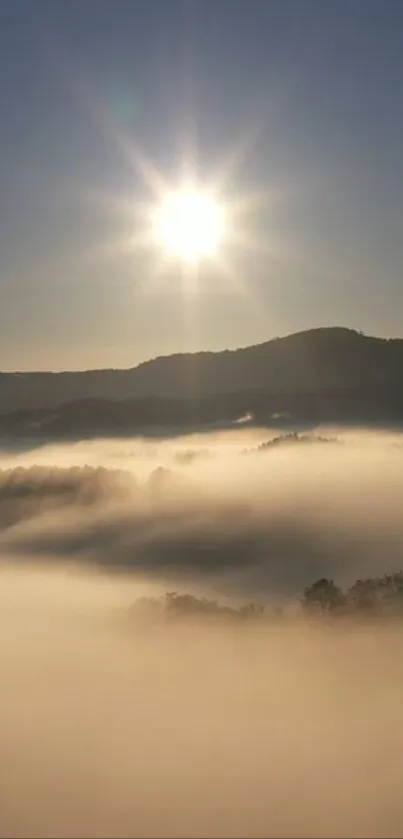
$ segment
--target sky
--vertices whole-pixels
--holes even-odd
[[[280,335],[319,326],[343,325],[381,336],[402,336],[403,276],[403,4],[397,0],[93,0],[1,0],[0,11],[0,370],[16,370],[130,367],[145,359],[174,352],[224,349],[258,343]],[[170,185],[180,184],[182,162],[190,156],[195,160],[201,185],[219,176],[224,202],[244,201],[246,209],[225,252],[225,267],[215,262],[199,266],[197,282],[187,289],[180,264],[161,267],[160,253],[135,246],[137,204],[155,199],[138,161],[146,158]]]

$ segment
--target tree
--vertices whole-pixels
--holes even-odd
[[[370,578],[363,580],[359,579],[348,589],[346,597],[349,610],[351,611],[373,616],[378,610],[379,606],[379,601],[378,580],[374,578]]]
[[[345,597],[342,591],[333,581],[326,578],[321,578],[310,586],[304,589],[302,603],[303,607],[311,613],[324,615],[327,614],[333,614],[341,610],[345,603]]]

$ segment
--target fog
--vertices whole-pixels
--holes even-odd
[[[53,564],[68,558],[104,569],[129,570],[144,579],[184,589],[194,588],[228,597],[296,596],[304,586],[321,576],[332,576],[343,586],[361,576],[399,571],[403,552],[403,526],[399,501],[403,487],[403,435],[318,429],[312,442],[294,445],[287,442],[258,451],[258,445],[275,436],[275,432],[245,429],[208,435],[195,435],[172,440],[106,440],[47,446],[25,451],[0,454],[0,551],[7,556],[49,559]],[[322,434],[332,442],[319,443]]]
[[[403,525],[400,508],[403,473],[403,439],[397,434],[315,430],[338,442],[281,445],[255,450],[276,433],[238,428],[235,432],[188,436],[175,440],[109,440],[60,445],[0,454],[0,674],[0,835],[13,837],[204,836],[402,836],[403,826],[400,764],[403,742],[400,718],[403,698],[402,621],[377,624],[310,623],[295,610],[278,619],[228,624],[205,619],[151,620],[134,615],[130,607],[138,598],[172,589],[232,602],[283,600],[297,604],[302,588],[322,576],[332,576],[339,585],[350,585],[357,577],[402,570]]]

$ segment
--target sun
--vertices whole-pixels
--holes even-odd
[[[214,256],[218,250],[224,235],[225,227],[225,215],[223,207],[213,194],[200,189],[184,188],[171,192],[165,196],[154,212],[154,228],[158,242],[173,256],[187,262],[191,262]]]

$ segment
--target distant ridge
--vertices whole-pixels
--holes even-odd
[[[231,353],[235,353],[267,346],[279,341],[286,341],[297,336],[329,332],[334,333],[343,333],[346,335],[355,335],[361,337],[366,337],[363,332],[347,327],[335,326],[330,327],[316,327],[294,333],[288,333],[284,336],[277,336],[266,341],[256,344],[230,348],[226,348],[219,350],[201,350],[190,352],[179,352],[168,354],[158,355],[152,358],[143,360],[133,367],[125,368],[90,368],[81,370],[71,369],[56,371],[49,369],[34,371],[21,371],[17,370],[9,371],[0,371],[0,376],[16,376],[22,378],[35,375],[36,376],[81,375],[85,374],[114,373],[118,372],[123,373],[131,372],[137,369],[164,359],[174,359],[186,357],[205,356],[217,356]],[[384,341],[397,340],[403,340],[403,339],[393,339],[373,338],[372,340]]]
[[[89,411],[89,401],[96,401],[118,403],[129,400],[163,400],[166,406],[169,401],[231,400],[242,405],[245,413],[252,410],[248,394],[261,398],[271,396],[279,410],[285,410],[283,397],[301,399],[304,395],[310,399],[326,394],[328,399],[342,393],[366,394],[367,401],[382,390],[383,401],[397,398],[402,391],[403,379],[403,339],[387,339],[370,337],[351,329],[336,326],[311,329],[244,348],[214,352],[185,353],[158,357],[126,370],[94,370],[78,372],[43,373],[0,373],[0,414],[10,414],[17,411],[59,411],[60,406],[75,403],[74,413],[79,412],[78,403],[85,401]],[[122,411],[117,407],[114,413]]]

